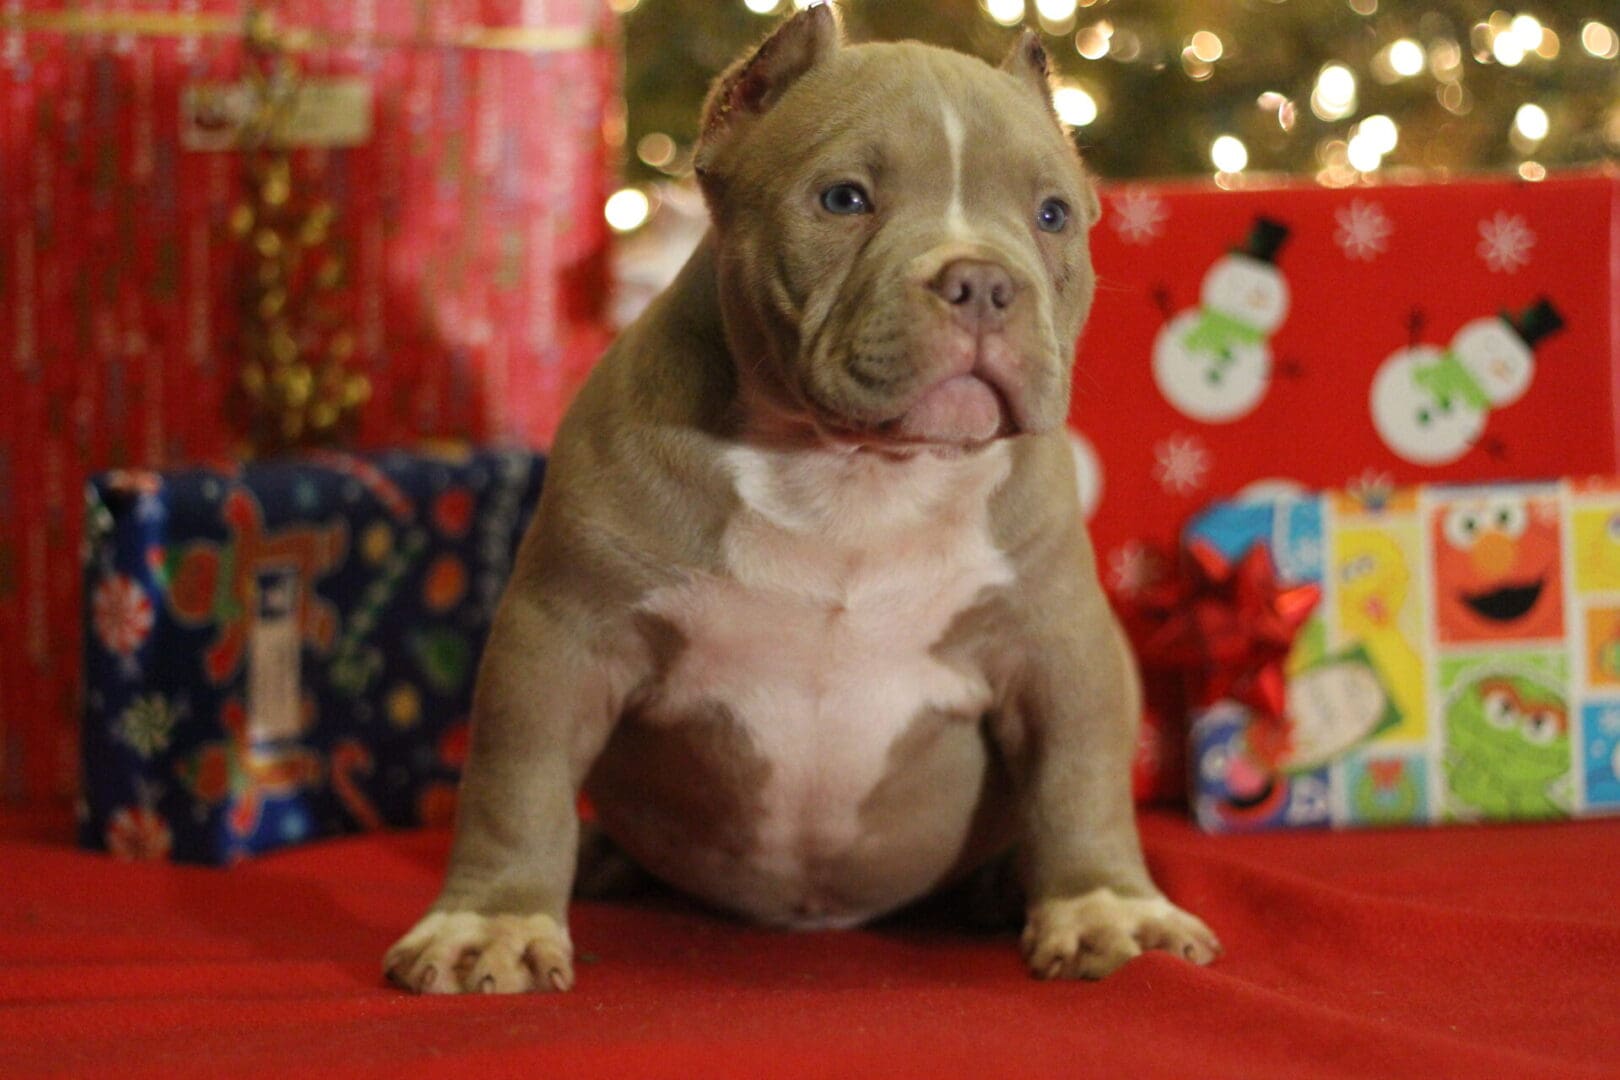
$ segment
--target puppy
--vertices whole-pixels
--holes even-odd
[[[604,834],[639,867],[704,901],[771,926],[852,927],[923,897],[1012,851],[1024,900],[1023,958],[1037,977],[1101,977],[1147,948],[1207,964],[1220,948],[1205,924],[1163,898],[1144,867],[1127,783],[1140,695],[1127,650],[1098,585],[1064,434],[1074,345],[1094,292],[1086,234],[1100,212],[1093,188],[1051,108],[1044,51],[1027,32],[1001,66],[914,43],[844,46],[830,6],[798,13],[719,79],[706,104],[694,161],[713,227],[672,286],[616,341],[579,395],[557,437],[542,498],[487,644],[475,696],[472,738],[447,882],[430,912],[387,953],[385,971],[401,986],[425,992],[565,990],[574,982],[567,913],[580,841],[576,796],[588,792]]]

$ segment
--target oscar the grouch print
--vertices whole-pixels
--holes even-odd
[[[1568,816],[1567,795],[1557,791],[1567,780],[1571,764],[1567,705],[1562,696],[1538,681],[1516,674],[1492,674],[1462,687],[1447,711],[1445,770],[1456,816],[1498,819],[1532,819]]]

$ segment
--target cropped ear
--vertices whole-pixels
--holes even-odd
[[[1036,33],[1026,28],[1022,33],[1000,65],[1000,69],[1008,73],[1039,96],[1050,114],[1056,115],[1053,109],[1047,52]]]
[[[786,19],[753,53],[733,64],[716,81],[706,100],[694,164],[701,178],[719,149],[772,107],[795,81],[837,51],[841,42],[841,30],[832,3],[818,3]]]

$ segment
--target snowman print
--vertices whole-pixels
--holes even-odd
[[[1154,345],[1153,373],[1161,393],[1181,414],[1208,423],[1232,422],[1252,411],[1264,397],[1270,376],[1271,360],[1269,340],[1286,317],[1290,289],[1273,260],[1290,231],[1284,224],[1260,216],[1255,223],[1243,250],[1227,254],[1212,264],[1202,283],[1200,307],[1179,312],[1160,331]]]
[[[1513,404],[1527,391],[1534,374],[1535,343],[1564,326],[1560,313],[1544,297],[1519,315],[1506,314],[1473,320],[1459,329],[1446,349],[1423,343],[1398,350],[1385,360],[1374,377],[1370,394],[1371,415],[1382,440],[1400,458],[1418,465],[1440,466],[1457,460],[1480,440],[1491,410]]]

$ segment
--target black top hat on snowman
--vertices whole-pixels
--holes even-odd
[[[1526,345],[1533,349],[1540,340],[1564,328],[1566,324],[1563,318],[1547,297],[1539,297],[1530,307],[1519,313],[1503,312],[1500,316]]]
[[[1260,261],[1274,264],[1277,253],[1290,234],[1290,227],[1280,222],[1260,215],[1255,220],[1244,246],[1239,253]]]

